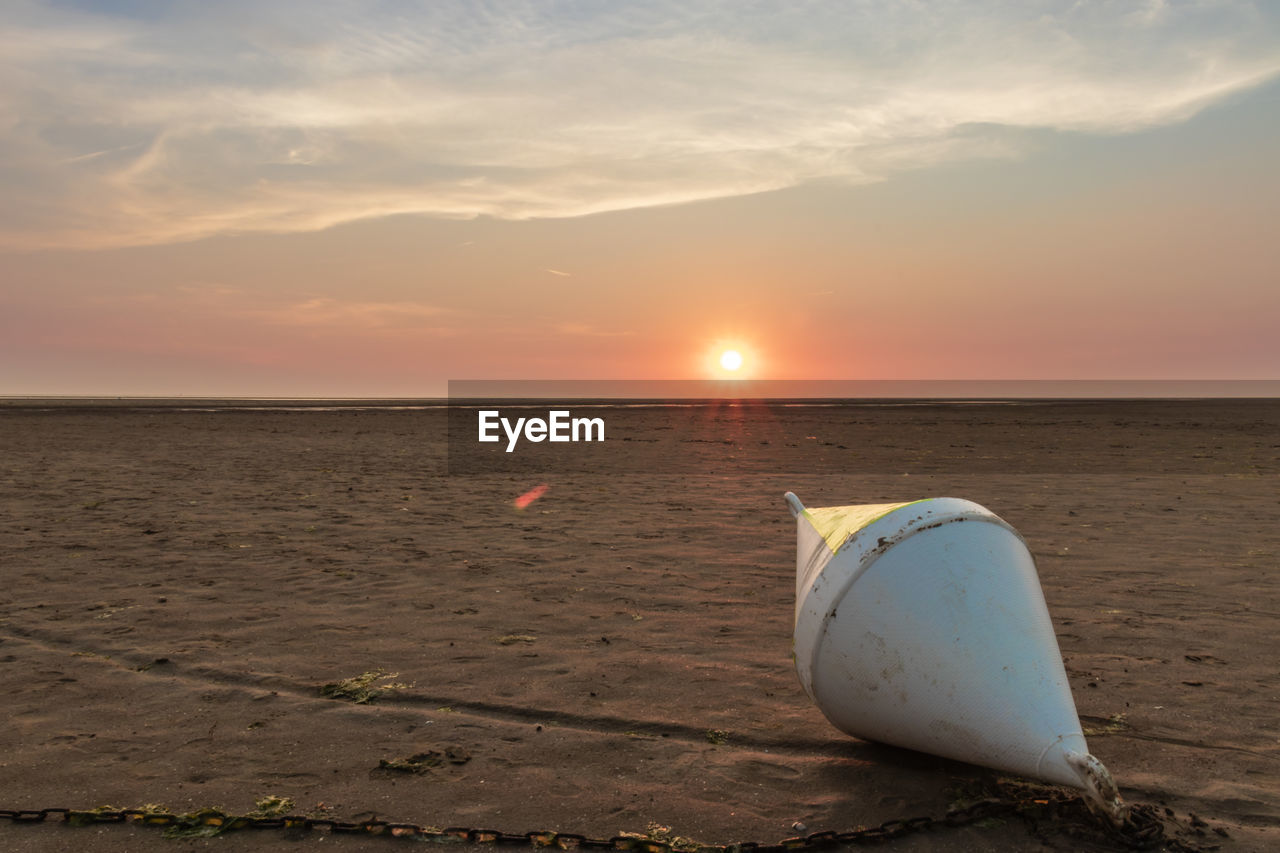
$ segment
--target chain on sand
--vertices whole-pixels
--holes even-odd
[[[306,816],[231,815],[212,808],[182,815],[146,809],[0,809],[0,818],[16,824],[59,820],[71,827],[119,823],[164,829],[169,836],[210,836],[237,830],[277,830],[296,835],[311,832],[357,834],[423,842],[513,846],[565,850],[609,850],[627,853],[785,853],[884,843],[912,834],[938,832],[972,825],[991,826],[1009,820],[1022,820],[1032,834],[1047,842],[1058,837],[1073,846],[1082,842],[1125,850],[1165,850],[1180,853],[1200,853],[1217,848],[1197,841],[1208,825],[1192,815],[1188,821],[1178,821],[1171,810],[1143,804],[1132,805],[1121,827],[1093,815],[1080,797],[1034,789],[1019,791],[1015,787],[950,810],[943,818],[921,817],[888,821],[875,827],[862,827],[846,832],[825,831],[769,843],[744,842],[722,845],[704,845],[679,839],[629,834],[600,839],[578,834],[548,831],[513,834],[495,830],[455,827],[444,829],[376,820],[349,822]]]

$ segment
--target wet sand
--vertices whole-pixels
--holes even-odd
[[[590,471],[449,474],[442,409],[37,405],[0,402],[0,708],[0,808],[162,805],[179,813],[212,806],[245,813],[263,796],[290,797],[298,814],[522,831],[550,829],[604,838],[657,824],[704,843],[778,840],[804,831],[841,830],[919,815],[937,816],[997,773],[858,740],[835,731],[801,691],[790,660],[794,586],[794,524],[780,498],[790,488],[811,507],[953,495],[979,501],[1017,527],[1032,548],[1088,741],[1131,800],[1168,806],[1188,832],[1190,812],[1208,824],[1198,842],[1241,851],[1280,847],[1280,401],[1200,401],[829,407],[784,412],[760,406],[704,419],[655,443],[615,441]],[[273,849],[293,843],[270,830],[176,843],[144,828],[0,824],[4,849]],[[902,839],[892,850],[1046,849],[1017,820]],[[322,695],[321,686],[370,672],[376,701],[364,704]],[[427,753],[446,757],[420,774],[388,770],[380,762]],[[387,850],[387,839],[324,837],[324,846]],[[660,429],[670,411],[631,412],[630,427]],[[541,483],[547,491],[521,511],[513,501]]]

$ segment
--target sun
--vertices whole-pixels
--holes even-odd
[[[745,335],[723,335],[707,341],[699,353],[698,358],[699,374],[708,379],[738,381],[759,379],[765,367],[765,361],[760,350]]]

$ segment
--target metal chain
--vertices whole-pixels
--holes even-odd
[[[351,822],[295,815],[280,816],[230,815],[211,808],[184,815],[140,809],[0,809],[0,818],[16,823],[39,823],[55,817],[72,826],[124,823],[163,828],[170,834],[214,835],[240,829],[278,829],[299,833],[323,831],[410,839],[423,842],[513,846],[567,850],[607,850],[625,853],[791,853],[889,842],[911,834],[970,826],[983,821],[1018,817],[1043,841],[1054,832],[1114,843],[1118,849],[1141,850],[1161,849],[1181,853],[1200,853],[1213,849],[1168,836],[1165,823],[1174,813],[1144,804],[1133,805],[1123,825],[1117,828],[1092,816],[1082,798],[1040,791],[985,798],[949,811],[943,819],[926,816],[886,821],[878,826],[842,832],[827,831],[784,839],[775,843],[742,842],[725,845],[705,845],[633,835],[593,838],[581,834],[544,831],[514,834],[496,830],[465,827],[436,828],[376,820]],[[1203,835],[1205,823],[1191,816],[1191,833]]]

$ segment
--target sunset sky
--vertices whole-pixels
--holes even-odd
[[[152,2],[148,0],[10,0],[0,23],[0,395],[437,396],[449,379],[700,378],[715,375],[724,349],[742,353],[741,375],[771,379],[1280,379],[1280,4],[1265,2],[669,2]]]

